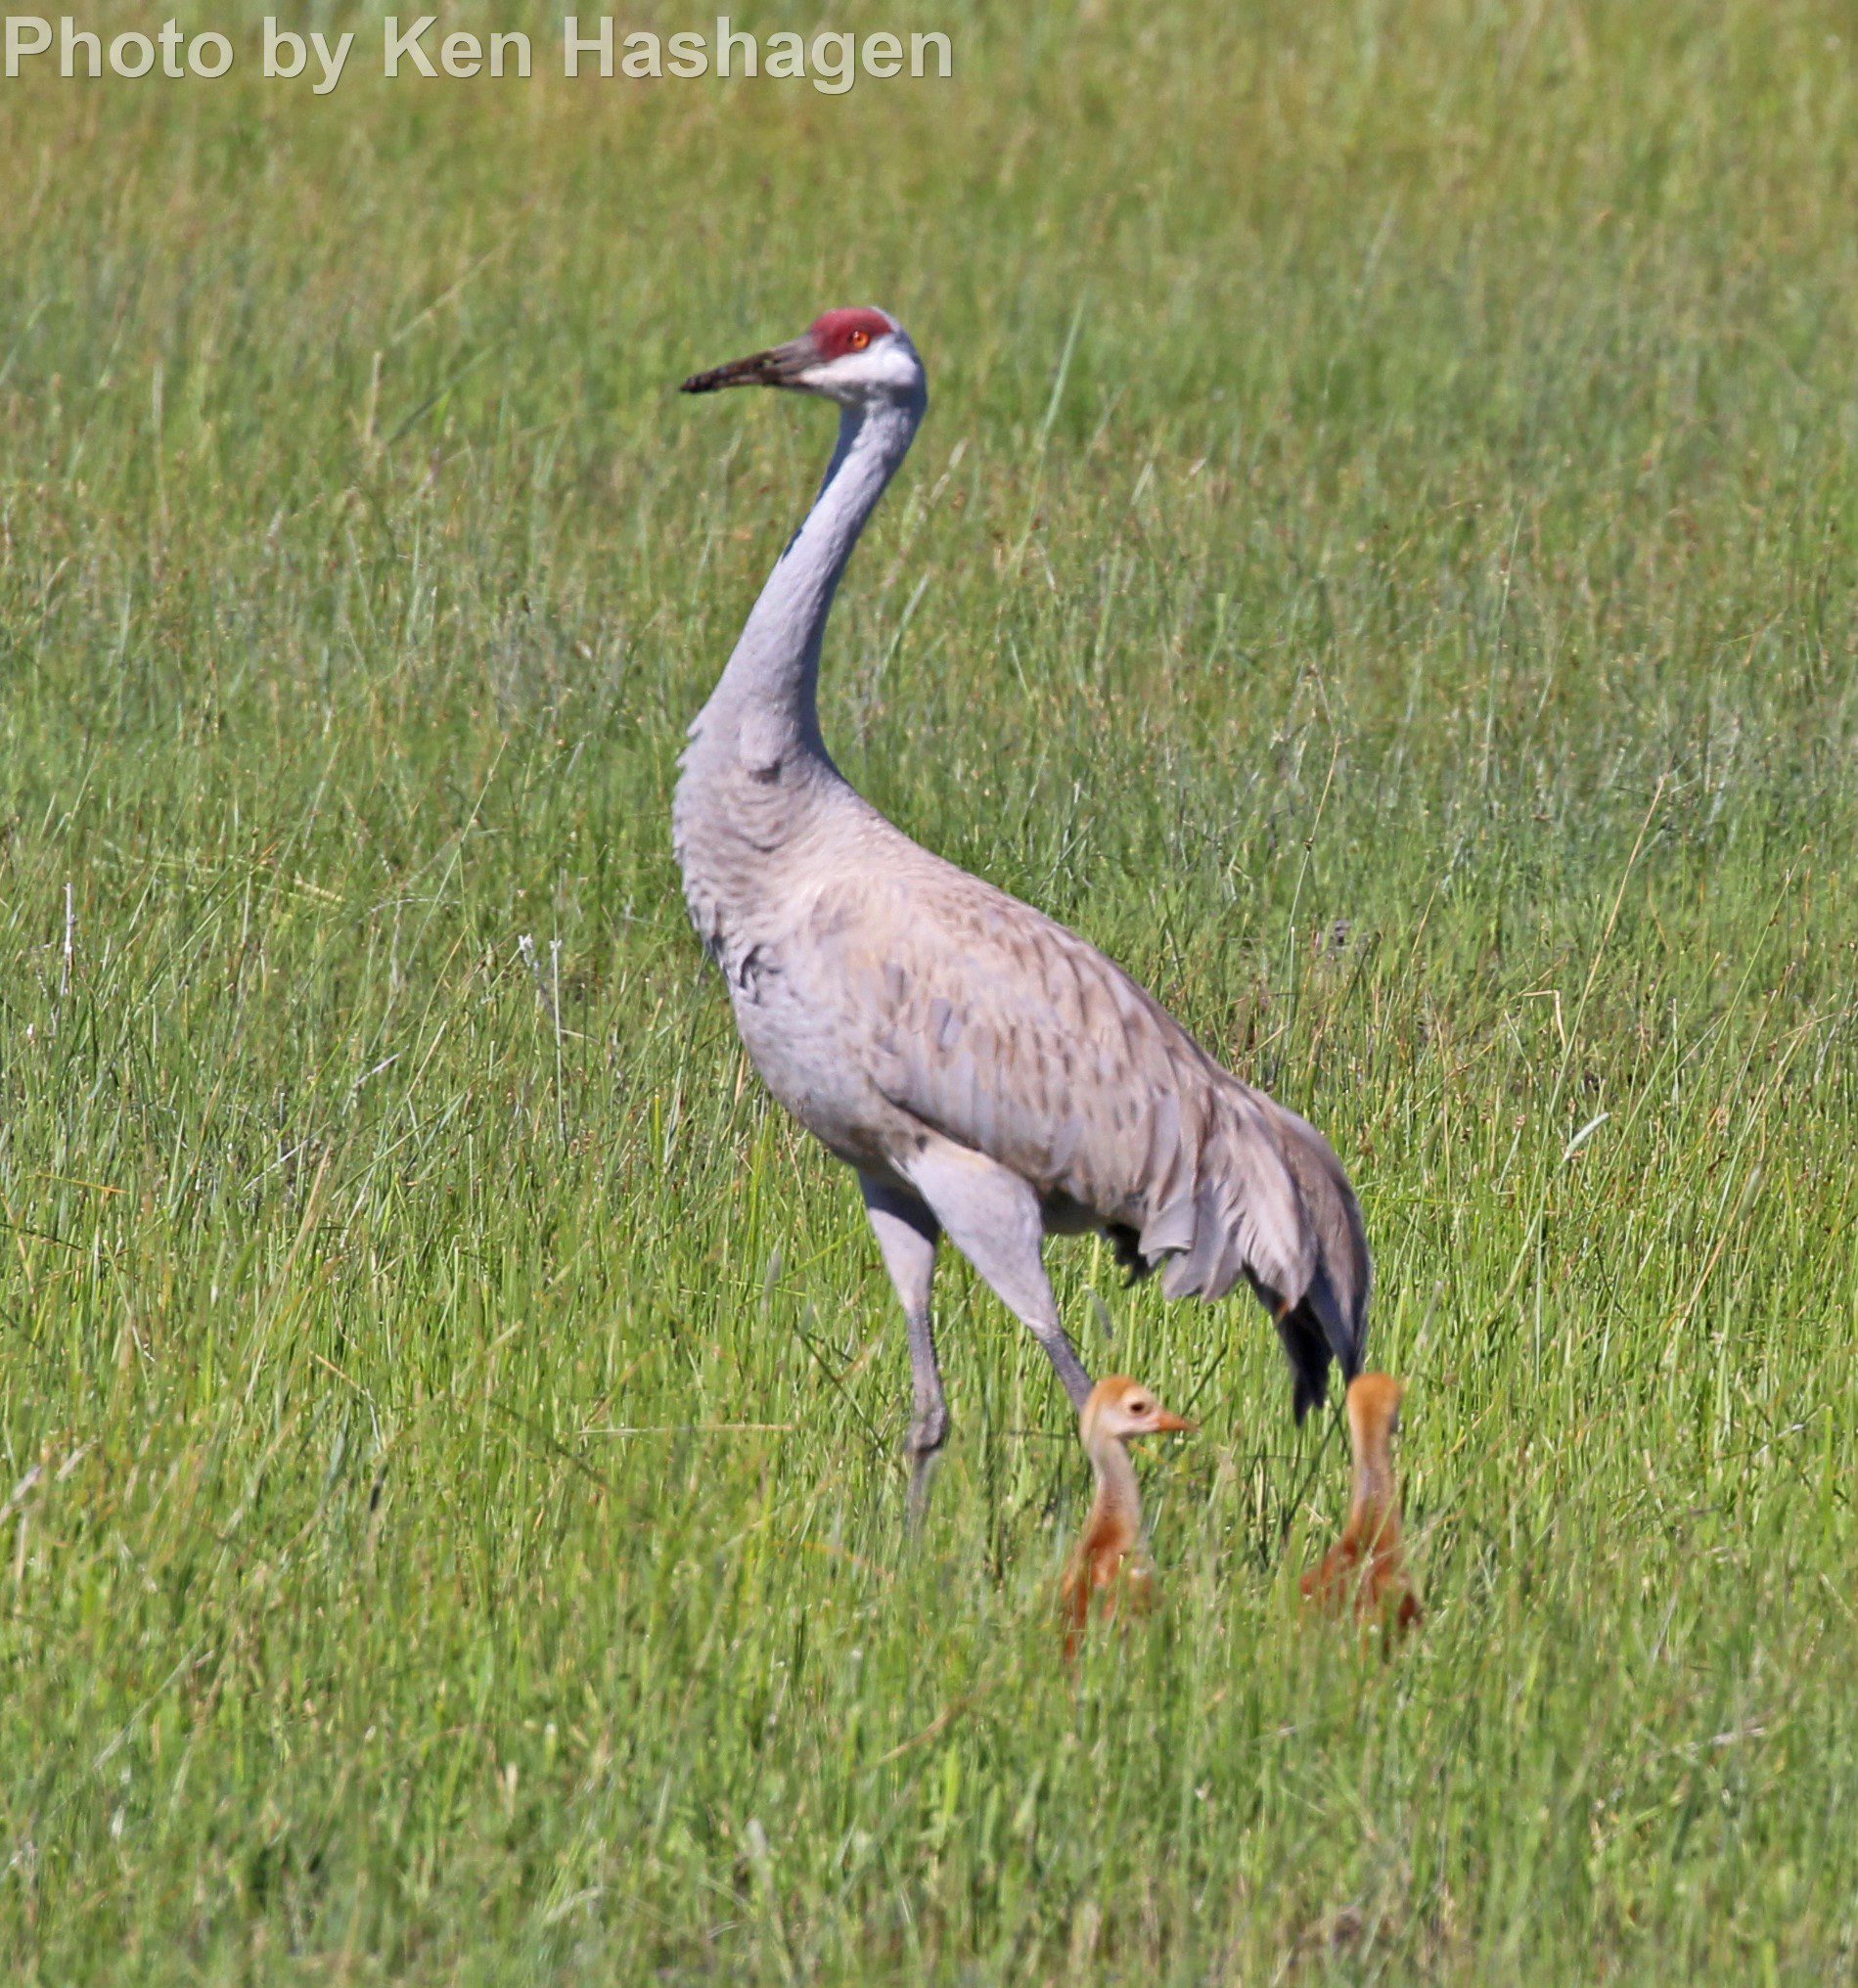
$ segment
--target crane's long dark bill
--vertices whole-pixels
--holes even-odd
[[[680,390],[687,393],[704,393],[732,386],[756,384],[778,386],[793,385],[818,357],[810,341],[802,338],[690,377],[683,383]]]

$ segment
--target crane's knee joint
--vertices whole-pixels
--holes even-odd
[[[919,1459],[931,1456],[940,1451],[948,1438],[949,1419],[945,1405],[938,1401],[919,1406],[912,1422],[907,1444],[909,1455]]]

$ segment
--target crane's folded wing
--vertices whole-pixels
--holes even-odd
[[[1087,1219],[1132,1233],[1145,1262],[1161,1263],[1168,1295],[1223,1296],[1244,1276],[1274,1308],[1301,1302],[1318,1269],[1316,1242],[1300,1180],[1307,1170],[1285,1152],[1286,1112],[1220,1067],[1144,989],[1086,941],[992,887],[952,870],[900,895],[892,916],[872,917],[874,892],[866,881],[856,920],[839,919],[824,904],[815,934],[834,957],[825,980],[841,1026],[834,1031],[860,1056],[872,1084],[899,1110],[1019,1173],[1049,1201],[1068,1203]]]

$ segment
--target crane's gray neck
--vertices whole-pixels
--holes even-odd
[[[698,727],[705,749],[739,749],[751,766],[776,763],[795,753],[826,758],[817,718],[817,680],[822,640],[838,584],[866,522],[909,448],[928,403],[920,396],[844,409],[836,449],[813,508],[785,550],[757,600]]]

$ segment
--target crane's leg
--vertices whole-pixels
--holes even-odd
[[[994,1160],[945,1139],[934,1138],[900,1167],[956,1245],[1006,1305],[1036,1337],[1048,1355],[1073,1406],[1081,1413],[1093,1383],[1062,1327],[1042,1259],[1043,1220],[1037,1196],[1028,1184]]]
[[[927,1204],[904,1188],[862,1172],[858,1177],[870,1222],[905,1314],[913,1381],[913,1413],[907,1444],[911,1472],[907,1511],[909,1530],[916,1531],[926,1514],[930,1485],[948,1431],[948,1412],[933,1338],[930,1311],[930,1289],[940,1226]]]

